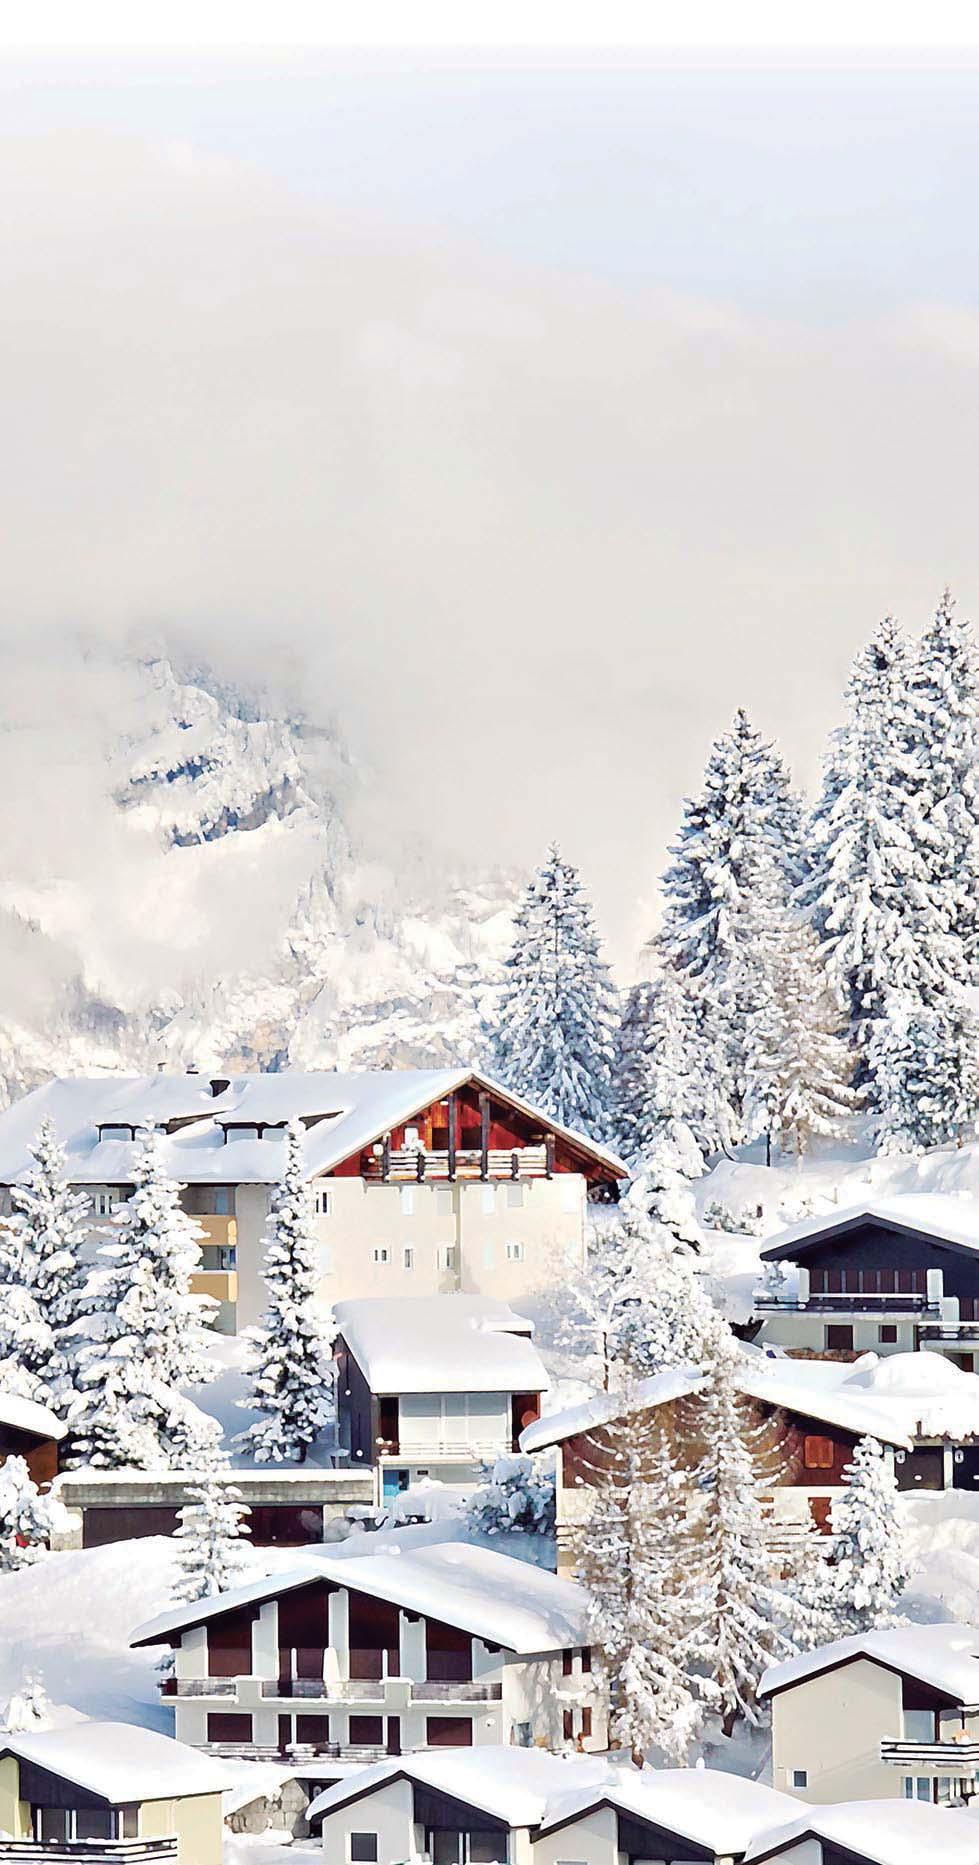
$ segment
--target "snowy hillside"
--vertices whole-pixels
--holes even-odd
[[[390,866],[371,859],[347,826],[366,787],[335,733],[250,703],[202,671],[180,674],[160,658],[128,669],[123,702],[97,766],[80,773],[75,789],[99,782],[93,859],[38,881],[13,861],[0,887],[0,941],[31,986],[7,1003],[0,1033],[0,1091],[7,1099],[55,1072],[215,1063],[235,1068],[437,1064],[478,1054],[487,987],[508,944],[516,880],[503,874],[447,873],[401,824]]]

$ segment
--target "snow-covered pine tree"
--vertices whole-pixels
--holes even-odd
[[[881,1153],[919,1153],[933,1147],[961,1144],[975,1137],[979,1124],[979,1024],[964,992],[952,986],[944,997],[927,1006],[907,992],[892,992],[876,1025],[867,1056],[875,1084],[875,1132]]]
[[[68,1526],[68,1514],[58,1498],[50,1493],[42,1494],[32,1478],[25,1460],[18,1456],[10,1456],[0,1469],[0,1571],[12,1571],[35,1562],[47,1552],[52,1535]]]
[[[241,1490],[230,1480],[230,1461],[217,1453],[200,1473],[200,1480],[187,1490],[188,1500],[180,1510],[175,1535],[180,1541],[177,1558],[179,1572],[173,1598],[190,1602],[226,1591],[240,1583],[250,1554],[247,1542],[249,1509],[244,1503]]]
[[[49,1697],[40,1674],[31,1669],[24,1673],[19,1687],[10,1697],[0,1711],[0,1729],[11,1734],[30,1734],[53,1726],[53,1719]]]
[[[911,681],[911,697],[917,721],[916,760],[919,781],[913,802],[917,838],[925,850],[929,907],[918,935],[933,947],[934,961],[953,982],[974,982],[979,974],[979,682],[972,626],[956,617],[954,601],[947,587],[919,646]]]
[[[632,1165],[646,1160],[667,1134],[675,1147],[677,1169],[690,1179],[699,1176],[705,1165],[698,1141],[704,1137],[705,1082],[699,1061],[696,1002],[673,969],[665,968],[654,981],[639,982],[627,993],[619,1032],[615,1073],[616,1143],[623,1158]]]
[[[754,997],[758,961],[750,913],[756,877],[766,856],[774,863],[784,900],[800,883],[804,862],[799,811],[782,761],[739,710],[731,728],[712,745],[700,794],[686,801],[671,864],[663,878],[664,912],[657,944],[666,966],[674,968],[695,1005],[699,1075],[704,1077],[701,1105],[713,1111],[713,1132],[703,1136],[711,1150],[740,1139],[745,1086],[745,1018]]]
[[[490,1536],[515,1533],[555,1536],[555,1475],[543,1467],[541,1460],[530,1456],[513,1454],[483,1464],[480,1483],[467,1500],[466,1515],[469,1528],[475,1532]]]
[[[828,975],[848,1017],[851,1043],[864,1075],[873,1034],[894,990],[928,1002],[941,995],[959,968],[954,949],[937,920],[927,820],[917,801],[922,788],[922,707],[912,693],[913,658],[906,636],[890,616],[885,618],[854,662],[846,692],[847,719],[833,741],[825,769],[823,791],[811,821],[812,873],[804,891],[823,949]],[[877,1097],[872,1076],[868,1089],[873,1102]]]
[[[201,1383],[207,1371],[207,1323],[215,1303],[190,1292],[190,1278],[201,1262],[197,1226],[179,1207],[180,1188],[166,1173],[159,1134],[143,1133],[136,1153],[133,1196],[115,1212],[111,1240],[101,1245],[85,1291],[83,1316],[71,1329],[78,1342],[74,1360],[76,1393],[68,1414],[72,1461],[103,1467],[163,1468],[201,1453],[219,1434],[218,1427],[182,1395],[181,1386]]]
[[[259,1326],[249,1331],[252,1391],[242,1405],[261,1414],[238,1440],[260,1462],[305,1461],[314,1443],[332,1424],[335,1417],[331,1318],[317,1304],[317,1247],[313,1231],[312,1208],[304,1162],[302,1128],[295,1124],[288,1130],[286,1158],[282,1177],[270,1194],[263,1268],[268,1300]]]
[[[516,914],[514,945],[506,963],[493,1048],[494,1069],[503,1082],[561,1123],[598,1139],[609,1137],[613,1123],[612,1080],[617,1014],[615,993],[601,955],[592,910],[576,870],[553,844],[524,894]]]
[[[804,1155],[815,1135],[838,1135],[857,1097],[850,1085],[852,1066],[845,1039],[839,1005],[829,985],[814,932],[795,906],[787,903],[771,857],[762,860],[747,919],[754,924],[757,965],[754,993],[745,1021],[745,1125],[748,1138],[764,1136],[769,1166],[775,1149]]]
[[[639,1763],[652,1745],[660,1748],[671,1762],[680,1765],[699,1729],[701,1709],[688,1677],[683,1655],[688,1609],[689,1567],[687,1534],[689,1475],[675,1462],[666,1434],[628,1417],[605,1429],[590,1491],[593,1506],[575,1544],[576,1574],[591,1595],[590,1636],[607,1683],[610,1706],[610,1742],[628,1748]]]
[[[834,1604],[840,1635],[864,1632],[899,1622],[897,1607],[912,1570],[907,1552],[905,1531],[898,1513],[896,1480],[879,1442],[866,1436],[857,1443],[852,1460],[843,1473],[844,1487],[832,1504],[831,1519],[835,1545],[831,1559]]]
[[[680,1206],[670,1224],[655,1214],[658,1208],[671,1209],[661,1186],[642,1175],[634,1182],[619,1207],[621,1232],[631,1270],[630,1283],[622,1288],[610,1335],[611,1354],[622,1375],[630,1379],[647,1377],[670,1366],[699,1365],[711,1356],[716,1331],[723,1326],[712,1302],[710,1288],[696,1254],[701,1235],[695,1225],[687,1226],[688,1213]]]
[[[759,1720],[757,1693],[762,1672],[771,1664],[790,1654],[794,1647],[785,1630],[785,1599],[777,1580],[757,1487],[760,1478],[753,1447],[753,1431],[736,1379],[738,1348],[728,1329],[716,1334],[709,1386],[703,1397],[700,1423],[705,1449],[696,1475],[702,1498],[697,1525],[696,1583],[690,1605],[692,1623],[684,1646],[705,1704],[719,1715],[725,1734],[730,1734],[739,1716],[754,1724]]]
[[[67,1174],[67,1162],[51,1121],[44,1120],[30,1149],[32,1163],[25,1179],[12,1188],[13,1216],[0,1231],[0,1384],[60,1409],[71,1393],[72,1326],[81,1311],[81,1293],[88,1273],[81,1257],[89,1200],[71,1190]]]

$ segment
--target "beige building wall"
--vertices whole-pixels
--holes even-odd
[[[376,1833],[378,1860],[390,1865],[414,1865],[423,1858],[424,1834],[415,1826],[413,1818],[413,1792],[410,1780],[393,1780],[362,1799],[338,1809],[323,1820],[322,1841],[324,1856],[329,1865],[347,1865],[351,1855],[351,1836],[355,1833]]]
[[[143,1802],[139,1810],[139,1838],[177,1837],[180,1865],[221,1865],[223,1836],[223,1825],[220,1793]]]
[[[810,1804],[827,1804],[847,1800],[902,1798],[903,1771],[880,1761],[880,1741],[903,1738],[902,1682],[900,1676],[863,1657],[781,1691],[772,1699],[772,1786]],[[802,1789],[793,1786],[793,1771],[806,1770],[808,1784]]]
[[[31,1838],[30,1806],[19,1799],[19,1763],[15,1756],[6,1756],[0,1762],[0,1832],[6,1833],[15,1838]]]
[[[533,1865],[564,1865],[564,1861],[575,1861],[575,1865],[618,1865],[616,1815],[611,1807],[603,1807],[591,1811],[552,1834],[543,1832],[533,1845]]]

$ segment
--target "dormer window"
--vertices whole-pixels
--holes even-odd
[[[98,1128],[99,1141],[119,1141],[130,1142],[135,1139],[135,1129],[132,1125],[114,1124],[100,1124]]]
[[[240,1125],[229,1125],[224,1128],[225,1143],[243,1140],[253,1141],[260,1138],[260,1127],[256,1124],[242,1124]]]

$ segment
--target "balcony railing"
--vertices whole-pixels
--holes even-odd
[[[954,1321],[928,1322],[920,1328],[920,1339],[956,1341],[979,1339],[979,1319],[960,1318]]]
[[[913,1768],[930,1767],[943,1774],[957,1772],[972,1774],[979,1771],[979,1741],[937,1740],[933,1742],[920,1742],[897,1740],[883,1740],[880,1749],[882,1762],[896,1766]]]
[[[26,1865],[26,1861],[34,1861],[34,1865],[77,1865],[77,1861],[85,1860],[87,1865],[177,1865],[179,1855],[177,1837],[91,1841],[87,1840],[41,1842],[24,1839],[9,1839],[0,1837],[0,1865]]]
[[[321,1678],[282,1678],[261,1683],[262,1698],[350,1701],[383,1701],[386,1693],[385,1679],[331,1680]]]
[[[400,1437],[396,1440],[378,1439],[375,1446],[380,1459],[412,1460],[451,1459],[457,1461],[480,1461],[495,1460],[516,1450],[517,1446],[509,1432],[502,1432],[498,1437],[491,1439],[451,1439],[439,1438],[417,1441]]]
[[[161,1683],[161,1695],[165,1697],[235,1697],[237,1690],[237,1680],[233,1678],[190,1679],[174,1677],[168,1677]]]
[[[412,1683],[411,1696],[413,1701],[482,1702],[502,1701],[502,1680],[474,1680],[470,1681],[429,1681]]]
[[[365,1177],[372,1181],[404,1183],[430,1181],[451,1182],[457,1180],[518,1180],[524,1178],[550,1178],[553,1174],[553,1154],[550,1145],[546,1144],[512,1149],[459,1149],[453,1154],[446,1150],[428,1151],[420,1147],[388,1148],[365,1155]]]
[[[365,1764],[387,1758],[390,1754],[403,1752],[385,1745],[346,1745],[329,1742],[310,1744],[260,1745],[252,1743],[230,1743],[210,1742],[198,1745],[203,1752],[225,1759],[301,1763],[319,1759],[351,1761]]]
[[[926,1295],[907,1292],[832,1292],[812,1292],[805,1300],[760,1289],[755,1291],[753,1301],[756,1312],[791,1313],[907,1312],[912,1314],[939,1313],[939,1302],[930,1302]]]

